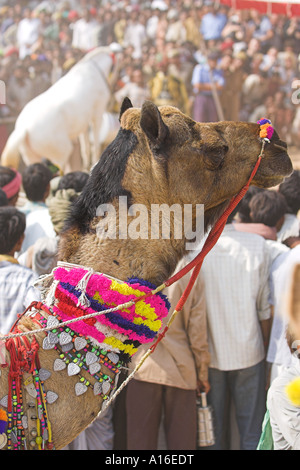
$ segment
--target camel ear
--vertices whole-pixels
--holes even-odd
[[[151,146],[156,150],[160,148],[169,134],[169,129],[163,121],[160,113],[157,106],[151,101],[146,101],[143,105],[141,111],[140,125],[142,129],[145,133],[150,142]]]
[[[133,107],[131,100],[127,97],[125,97],[121,105],[119,117],[119,121],[120,121],[123,114],[126,110]]]
[[[207,169],[212,170],[212,171],[221,168],[224,161],[225,156],[228,150],[228,146],[220,143],[221,144],[210,145],[204,144],[203,148],[202,149],[203,153],[204,163]]]

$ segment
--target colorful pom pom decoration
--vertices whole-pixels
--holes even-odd
[[[272,126],[271,121],[265,118],[263,118],[256,122],[260,125],[260,135],[259,133],[260,138],[266,140],[268,143],[272,137],[274,132],[274,128]]]
[[[292,381],[286,386],[285,390],[288,397],[291,402],[294,406],[300,407],[300,377],[298,377]]]
[[[54,281],[55,287],[53,311],[60,317],[63,322],[75,317],[80,318],[88,314],[99,312],[100,315],[86,320],[83,318],[72,324],[72,329],[79,334],[91,337],[99,344],[106,344],[106,346],[118,349],[122,360],[128,362],[140,344],[151,343],[155,338],[162,325],[162,319],[168,315],[170,304],[166,296],[160,292],[154,295],[144,298],[145,294],[149,294],[156,287],[144,280],[133,278],[129,279],[125,282],[119,282],[99,273],[93,273],[81,268],[66,269],[58,266],[54,271]],[[101,315],[102,311],[128,302],[141,296],[141,300],[130,307]]]

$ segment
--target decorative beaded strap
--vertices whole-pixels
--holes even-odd
[[[8,395],[0,399],[0,405],[8,411],[1,409],[2,423],[0,423],[0,449],[7,445],[7,449],[12,450],[26,450],[29,446],[33,448],[38,447],[38,449],[54,449],[52,439],[51,424],[48,417],[47,405],[55,402],[57,395],[52,391],[45,392],[44,385],[45,380],[50,377],[51,373],[40,367],[38,356],[38,343],[34,337],[31,342],[19,339],[9,341],[7,347],[10,353],[11,362],[9,372],[9,388]],[[26,441],[26,431],[28,428],[28,417],[25,411],[23,401],[23,387],[35,401],[32,405],[36,413],[29,418],[36,420],[36,427],[29,443]],[[31,403],[28,403],[28,407],[31,408]]]

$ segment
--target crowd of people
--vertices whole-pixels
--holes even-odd
[[[299,119],[296,112],[299,99],[297,92],[297,77],[299,73],[300,33],[300,19],[276,14],[262,15],[254,10],[235,10],[221,4],[216,5],[210,0],[155,0],[151,2],[134,0],[112,1],[86,0],[33,0],[29,2],[16,0],[3,5],[0,9],[0,79],[6,84],[6,106],[1,106],[2,117],[16,118],[26,102],[44,91],[63,75],[88,51],[98,46],[114,45],[118,55],[119,68],[113,84],[115,103],[111,104],[111,110],[117,110],[122,96],[127,93],[135,106],[140,106],[145,99],[151,99],[158,104],[171,103],[197,119],[204,121],[217,119],[254,121],[265,115],[270,118],[284,140],[298,145]]]
[[[167,335],[102,420],[96,420],[69,448],[120,449],[155,449],[159,444],[171,450],[197,448],[197,396],[204,391],[213,410],[215,444],[210,449],[231,448],[235,439],[230,410],[234,410],[238,433],[238,448],[245,450],[257,449],[267,407],[274,408],[271,397],[267,403],[267,393],[283,368],[291,366],[294,360],[286,340],[287,315],[279,300],[285,288],[287,266],[299,259],[300,172],[296,171],[275,190],[250,189],[229,220],[216,246],[206,258],[199,277],[181,315],[176,318]],[[62,76],[89,50],[97,46],[113,45],[119,57],[119,68],[111,109],[116,110],[124,97],[129,96],[135,106],[140,106],[146,98],[158,104],[173,104],[199,121],[212,121],[220,119],[254,121],[265,115],[271,119],[283,139],[298,145],[292,130],[297,108],[292,100],[293,82],[299,73],[300,35],[300,20],[277,15],[263,16],[254,11],[239,11],[209,2],[160,0],[150,2],[81,0],[57,1],[51,0],[23,2],[10,1],[0,9],[0,78],[6,83],[7,103],[1,107],[2,118],[16,117],[30,99],[45,90]],[[32,284],[38,276],[49,273],[56,266],[59,237],[70,205],[78,196],[87,182],[88,173],[79,171],[56,175],[57,169],[47,161],[27,166],[22,173],[0,166],[0,332],[7,333],[19,313],[41,294]],[[167,293],[171,304],[175,303],[187,283],[187,278]],[[278,423],[275,446],[293,448],[294,442],[282,437]],[[130,368],[140,359],[138,353]]]

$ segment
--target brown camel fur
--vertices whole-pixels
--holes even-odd
[[[158,285],[168,278],[186,251],[185,239],[176,239],[174,235],[175,227],[171,227],[171,236],[166,239],[111,239],[100,239],[97,233],[97,227],[105,215],[97,217],[96,212],[100,204],[111,203],[118,213],[118,196],[128,196],[128,204],[142,204],[150,210],[150,204],[194,204],[205,204],[205,228],[213,224],[230,200],[247,182],[261,149],[258,124],[226,122],[203,124],[197,123],[174,107],[158,107],[147,101],[141,109],[134,108],[126,100],[122,107],[120,118],[121,128],[117,137],[105,151],[92,172],[86,187],[72,209],[61,238],[59,259],[88,267],[123,280],[131,276],[142,278]],[[46,387],[59,395],[57,402],[49,407],[49,415],[56,449],[62,448],[76,437],[97,415],[101,407],[101,399],[89,391],[85,394],[77,397],[74,393],[75,377],[63,376],[53,372],[53,363],[58,354],[54,350],[46,351],[40,348],[39,356],[42,367],[52,372]],[[270,144],[266,145],[264,157],[253,183],[262,187],[271,187],[281,182],[283,178],[291,173],[293,167],[283,144],[275,132]],[[7,375],[9,369],[3,368],[0,380],[0,399],[8,393]],[[29,317],[20,319],[20,328],[30,330],[38,328]],[[40,344],[45,336],[44,332],[36,336]],[[23,401],[29,401],[26,395]]]

